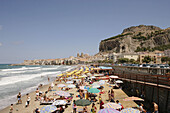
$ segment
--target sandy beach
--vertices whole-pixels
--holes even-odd
[[[14,104],[13,107],[13,112],[11,113],[33,113],[33,112],[37,106],[40,109],[46,105],[40,105],[40,101],[35,101],[36,93],[35,94],[36,88],[34,92],[29,93],[30,98],[31,96],[30,106],[26,107],[25,108],[26,99],[26,95],[22,96],[22,104]],[[123,101],[124,98],[129,97],[120,89],[113,89],[114,91],[115,99],[113,100],[119,100],[121,104],[122,104],[124,108],[132,107],[136,107],[138,105],[133,101]],[[106,92],[103,94],[101,94],[102,99],[104,103],[107,103],[108,97],[108,90],[112,89],[112,87],[105,83],[103,86],[104,86],[103,92]],[[55,85],[52,90],[53,91],[49,91],[47,95],[49,97],[59,98],[59,96],[54,96],[53,93],[54,93],[61,90],[61,88],[59,88]],[[76,100],[77,100],[79,99],[80,98],[75,96],[80,94],[77,92],[77,88],[73,88],[66,92],[73,93],[74,95],[72,100]],[[73,101],[71,103],[65,110],[64,113],[72,113],[73,109],[72,108]],[[42,86],[42,87],[38,90],[43,92],[47,91],[49,86],[51,86],[51,82],[50,84]],[[9,106],[4,109],[1,110],[0,113],[8,113],[10,108],[10,106]],[[98,102],[100,102],[98,101],[96,102],[95,102],[97,109],[97,113],[100,109],[100,106]],[[52,83],[57,84],[61,83],[66,85],[66,83],[64,81],[58,82],[55,81]],[[79,106],[78,107],[77,111],[81,111],[83,107]],[[88,107],[88,109],[89,113],[90,113],[91,108],[92,104]],[[17,96],[16,99],[17,101]],[[97,95],[99,95],[98,93]],[[98,97],[97,98],[98,100]]]

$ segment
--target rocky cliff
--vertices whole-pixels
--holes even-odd
[[[124,29],[122,33],[119,35],[111,37],[100,42],[99,51],[102,52],[107,52],[112,51],[118,53],[127,53],[143,51],[147,51],[162,50],[170,49],[170,28],[165,29],[161,29],[161,28],[154,26],[141,25],[137,26],[134,26]]]

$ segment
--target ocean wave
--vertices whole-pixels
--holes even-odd
[[[23,66],[25,67],[11,69],[3,69],[0,71],[5,72],[15,71],[28,70],[34,70],[42,68],[40,67],[27,67]]]
[[[61,71],[58,71],[54,72],[44,72],[36,74],[28,74],[16,76],[12,76],[6,77],[1,78],[0,82],[0,86],[6,85],[13,84],[20,82],[28,81],[35,78],[39,77],[48,76],[46,75],[51,76],[52,75],[56,76],[56,75],[61,73]]]
[[[60,67],[54,67],[56,68],[52,67],[54,68],[43,68],[40,70],[55,70],[59,68]]]

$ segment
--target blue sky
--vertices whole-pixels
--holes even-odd
[[[41,59],[62,58],[72,56],[76,56],[77,52],[83,52],[92,55],[98,52],[99,45],[100,41],[104,39],[121,33],[123,29],[128,27],[142,24],[149,25],[154,25],[164,29],[165,28],[170,27],[170,6],[169,8],[170,0],[103,0],[0,0],[0,63],[19,63],[26,59]]]

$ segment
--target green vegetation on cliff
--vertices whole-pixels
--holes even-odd
[[[113,39],[114,39],[125,36],[130,35],[132,35],[132,33],[128,33],[124,34],[120,34],[116,36],[111,37],[107,39],[101,40],[103,41],[107,41]]]
[[[163,45],[152,48],[148,47],[139,47],[139,45],[135,51],[136,52],[142,52],[147,51],[151,52],[155,50],[163,51],[169,49],[170,49],[170,44],[166,44],[168,45]]]

